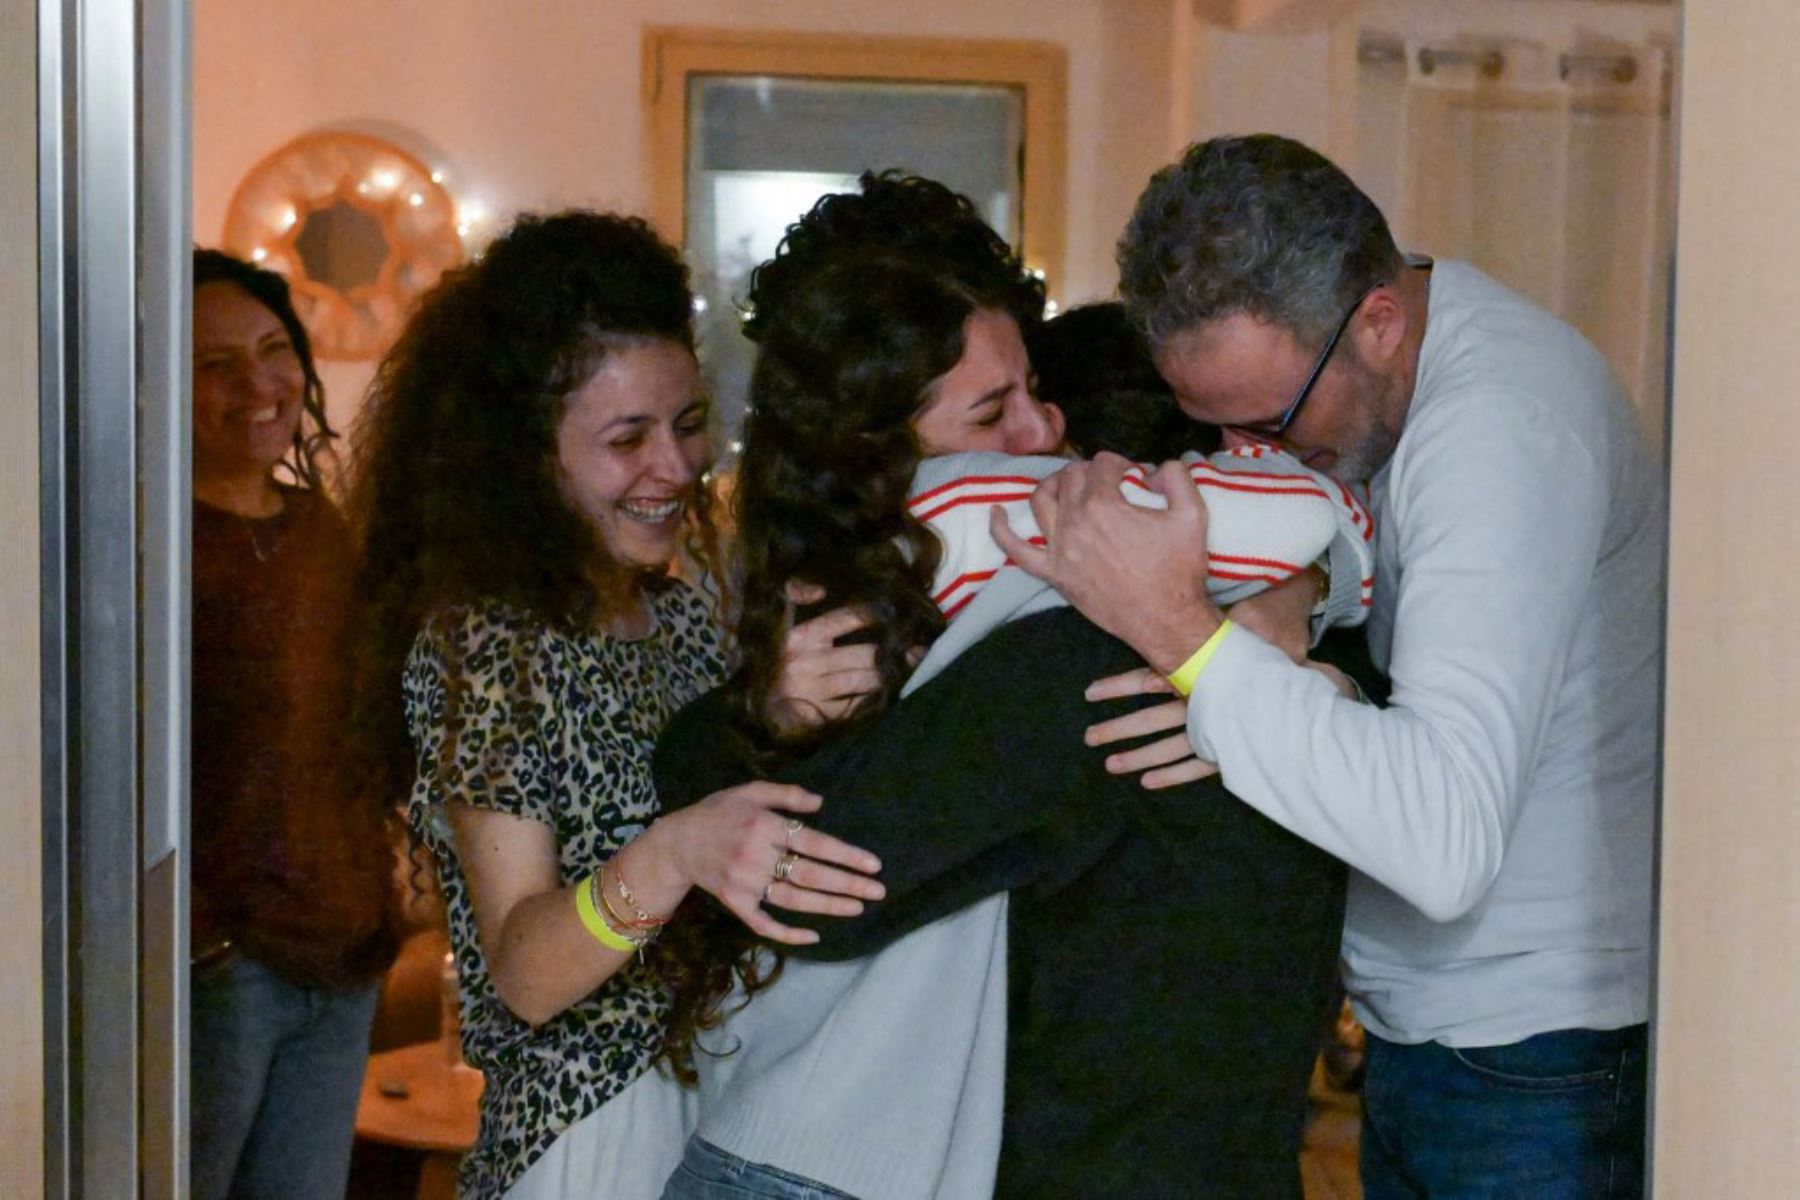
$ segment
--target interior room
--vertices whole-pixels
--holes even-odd
[[[1772,332],[1800,306],[1778,265],[1794,236],[1781,202],[1800,154],[1765,131],[1796,83],[1780,52],[1800,29],[1783,0],[967,0],[616,0],[320,2],[207,0],[164,7],[103,37],[80,3],[9,6],[4,16],[4,145],[37,171],[0,187],[0,278],[7,298],[40,313],[36,329],[8,334],[0,433],[0,511],[31,527],[6,594],[6,682],[5,803],[25,832],[4,850],[9,903],[39,914],[4,935],[8,979],[44,978],[5,1029],[6,1110],[0,1189],[8,1195],[188,1195],[189,916],[187,551],[189,322],[187,247],[215,248],[286,278],[310,340],[329,426],[350,432],[407,320],[443,274],[476,262],[520,214],[579,208],[640,215],[684,255],[721,476],[740,454],[755,348],[743,332],[751,270],[820,196],[855,189],[861,172],[900,167],[961,191],[1043,285],[1047,316],[1119,295],[1118,241],[1149,177],[1195,141],[1263,131],[1301,140],[1340,165],[1386,214],[1400,248],[1471,264],[1584,334],[1621,382],[1652,455],[1668,471],[1670,519],[1651,1064],[1650,1183],[1662,1195],[1778,1195],[1799,1176],[1800,1073],[1791,1069],[1800,974],[1779,948],[1800,913],[1790,707],[1800,695],[1781,549],[1792,543],[1787,341]],[[394,844],[406,935],[380,983],[356,1113],[348,1196],[449,1197],[477,1130],[483,1075],[464,1061],[444,897],[401,837]],[[1319,1041],[1299,1170],[1308,1200],[1357,1198],[1363,1032],[1347,1008]],[[138,330],[132,364],[114,378],[139,408],[107,441],[74,405],[104,378],[88,346],[108,330]],[[135,80],[135,144],[88,132],[74,96],[112,68]],[[110,511],[139,513],[111,543],[71,497],[109,455],[137,464]],[[111,279],[142,299],[177,298],[147,326],[126,310],[75,307]],[[110,211],[137,234],[114,248],[78,236]],[[103,159],[140,181],[105,210]],[[45,239],[128,264],[89,276],[73,248],[44,256]],[[109,650],[137,663],[136,687],[104,683]],[[341,499],[347,461],[323,454],[321,488]],[[130,936],[107,942],[96,914],[121,904]],[[89,624],[106,594],[137,618]],[[99,1099],[116,1064],[129,1063],[122,1100]],[[145,865],[115,879],[101,854]],[[114,762],[119,790],[87,799]],[[85,582],[108,568],[123,591]]]

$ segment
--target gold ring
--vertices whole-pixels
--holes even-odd
[[[784,844],[791,849],[793,837],[805,828],[804,824],[798,817],[789,817],[785,823],[785,839]]]
[[[787,881],[799,859],[798,855],[791,851],[787,851],[777,861],[774,869],[771,883]]]

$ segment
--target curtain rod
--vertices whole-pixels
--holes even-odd
[[[1471,65],[1486,79],[1498,79],[1504,72],[1507,60],[1504,52],[1497,47],[1420,47],[1417,53],[1417,64],[1422,74],[1431,75],[1441,66]],[[1636,79],[1640,67],[1635,55],[1579,52],[1565,52],[1558,56],[1558,76],[1566,80],[1577,74],[1602,74],[1617,84],[1628,84]],[[1364,65],[1404,64],[1408,58],[1404,44],[1397,41],[1365,38],[1358,45],[1357,60]]]

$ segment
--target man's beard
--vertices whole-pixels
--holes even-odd
[[[1333,478],[1345,484],[1367,483],[1390,460],[1400,440],[1400,424],[1392,416],[1398,407],[1392,402],[1398,383],[1384,378],[1369,369],[1354,354],[1345,365],[1351,375],[1351,390],[1356,409],[1365,425],[1355,443],[1339,453],[1326,472]]]

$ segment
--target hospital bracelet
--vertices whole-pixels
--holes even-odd
[[[1228,618],[1223,621],[1208,639],[1179,667],[1167,677],[1174,690],[1183,698],[1190,695],[1198,678],[1213,657],[1226,634],[1234,625]]]

